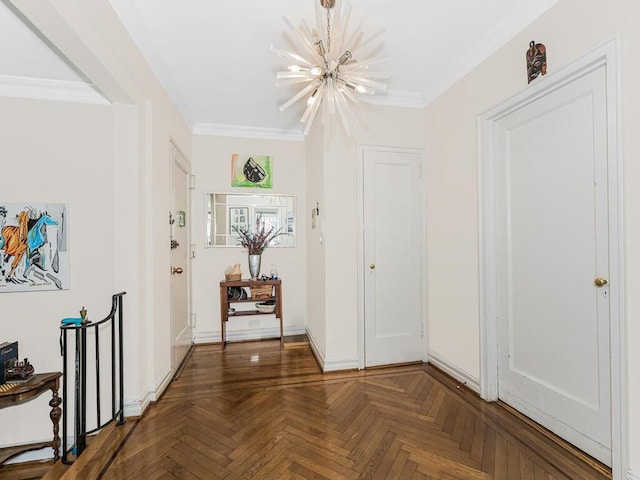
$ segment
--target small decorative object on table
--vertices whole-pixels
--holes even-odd
[[[241,280],[241,269],[240,264],[235,264],[231,266],[230,266],[225,269],[225,280],[228,281],[237,281]]]
[[[275,311],[275,301],[271,300],[272,301],[259,302],[255,304],[255,305],[257,309],[260,313],[274,313]]]
[[[34,369],[33,365],[29,363],[28,358],[26,358],[21,362],[14,359],[9,362],[5,365],[5,378],[6,382],[25,382],[29,380],[33,377],[34,373]]]
[[[273,285],[251,285],[250,288],[251,298],[257,300],[264,299],[268,299],[273,297]]]
[[[248,258],[250,274],[253,280],[257,280],[260,272],[261,255],[265,248],[275,239],[279,236],[285,234],[280,232],[281,228],[277,228],[267,225],[269,222],[262,219],[261,215],[257,215],[256,218],[254,231],[250,231],[249,229],[242,226],[233,226],[234,231],[238,234],[238,244],[248,249]]]

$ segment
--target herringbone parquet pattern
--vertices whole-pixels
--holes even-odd
[[[261,342],[256,344],[229,345],[224,353],[216,346],[197,347],[180,378],[171,385],[163,398],[147,412],[102,477],[106,480],[140,479],[144,480],[275,479],[441,479],[445,480],[490,479],[526,480],[553,479],[606,479],[606,468],[594,468],[497,405],[484,404],[472,394],[456,387],[452,380],[431,367],[420,365],[322,376],[307,349],[280,350],[277,342]]]

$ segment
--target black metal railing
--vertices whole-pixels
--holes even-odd
[[[123,379],[124,368],[123,359],[123,309],[122,298],[127,292],[120,292],[112,296],[112,309],[105,319],[95,322],[88,321],[85,313],[81,312],[81,318],[63,320],[60,336],[61,352],[63,359],[63,437],[62,462],[66,464],[74,463],[69,457],[71,453],[76,459],[86,448],[87,436],[98,431],[114,421],[120,424],[124,423],[123,402],[124,404]],[[87,430],[87,373],[90,368],[87,358],[89,349],[94,357],[95,374],[92,385],[92,393],[95,393],[95,427]],[[110,401],[111,417],[103,422],[101,387],[102,374],[111,375],[110,390]],[[73,410],[73,442],[69,447],[68,422],[70,415],[67,399],[69,383],[73,380],[74,401]],[[73,378],[69,378],[68,370],[70,343],[74,344],[73,352],[75,365]],[[101,330],[110,335],[110,344],[105,348],[101,348]],[[111,360],[107,366],[100,362],[101,350],[107,350]],[[93,345],[88,344],[87,336],[93,336]]]

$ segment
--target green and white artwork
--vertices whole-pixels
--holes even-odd
[[[240,154],[234,153],[232,156],[231,167],[232,171],[231,186],[237,187],[272,188],[272,157],[266,155]]]

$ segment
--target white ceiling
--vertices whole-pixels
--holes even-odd
[[[316,0],[231,0],[224,2],[220,0],[110,0],[111,4],[189,126],[219,125],[286,130],[302,130],[298,120],[303,108],[302,104],[283,113],[277,108],[297,90],[275,86],[275,73],[287,63],[269,50],[271,45],[284,50],[290,50],[283,34],[289,31],[281,17],[285,16],[296,26],[304,19],[309,23],[315,22]],[[385,45],[381,55],[392,59],[381,68],[391,73],[387,93],[375,99],[382,103],[420,107],[428,103],[558,0],[341,0],[352,7],[352,25],[362,24],[365,34],[371,34],[384,27],[381,38]],[[0,3],[0,77],[21,77],[80,82],[84,79],[57,56],[2,3]],[[523,78],[525,78],[524,52],[529,45],[523,45]]]

